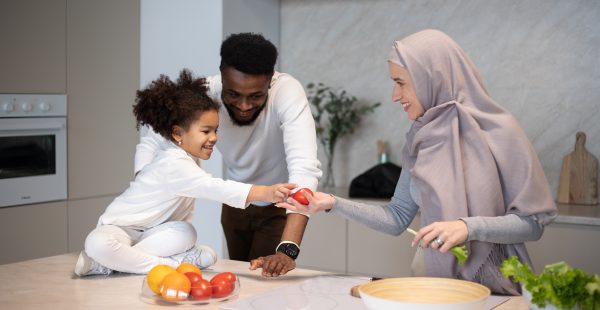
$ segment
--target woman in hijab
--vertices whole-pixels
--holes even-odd
[[[394,43],[388,61],[390,75],[394,84],[392,100],[401,104],[413,124],[407,134],[401,160],[403,169],[393,197],[386,206],[367,205],[320,192],[308,197],[310,204],[306,207],[292,199],[278,205],[295,211],[312,213],[323,211],[341,215],[384,233],[399,235],[407,228],[419,210],[421,214],[421,228],[413,240],[413,246],[420,243],[423,249],[416,252],[414,265],[424,265],[424,269],[418,275],[463,279],[484,284],[497,294],[518,295],[521,288],[500,274],[499,268],[502,262],[514,254],[524,263],[531,264],[524,242],[538,240],[549,223],[556,217],[557,211],[546,179],[536,153],[515,118],[490,97],[475,66],[458,44],[445,34],[436,30],[424,30]],[[459,267],[456,259],[449,251],[454,245],[466,244],[470,254],[465,264]]]

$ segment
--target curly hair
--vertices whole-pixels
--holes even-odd
[[[198,117],[200,113],[212,110],[219,111],[220,105],[211,99],[207,94],[208,89],[205,78],[194,78],[188,69],[183,69],[180,73],[179,77],[176,82],[171,81],[168,76],[162,75],[157,79],[153,81],[145,88],[137,91],[135,99],[136,103],[133,107],[133,113],[136,118],[136,128],[139,130],[140,125],[149,125],[156,132],[168,140],[173,141],[172,135],[172,130],[175,125],[181,126],[184,130],[188,130],[192,122]]]
[[[276,47],[269,41],[260,34],[250,33],[240,33],[231,35],[224,40],[221,46],[220,53],[221,59],[220,70],[231,67],[243,73],[256,75],[260,74],[271,75],[274,73],[274,68],[278,54]]]

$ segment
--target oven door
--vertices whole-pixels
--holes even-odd
[[[0,118],[0,207],[67,199],[67,137],[66,118],[62,117],[44,118]]]

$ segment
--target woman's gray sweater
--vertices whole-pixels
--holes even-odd
[[[338,197],[335,204],[331,210],[330,214],[339,214],[346,218],[362,224],[372,229],[392,235],[399,235],[404,232],[415,216],[419,208],[420,200],[418,189],[411,180],[411,174],[403,169],[391,201],[386,205],[373,205],[356,202]],[[512,214],[502,216],[492,217],[471,217],[459,218],[466,223],[468,230],[468,241],[476,240],[486,242],[508,244],[537,240],[541,237],[544,227],[530,216],[520,216]]]

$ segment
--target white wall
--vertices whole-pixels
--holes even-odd
[[[233,33],[246,32],[250,32],[261,33],[264,37],[272,42],[276,47],[280,47],[280,0],[228,0],[223,2],[223,34],[224,38]]]
[[[222,39],[222,0],[207,1],[185,0],[141,0],[141,44],[140,87],[144,87],[161,74],[165,74],[174,79],[182,68],[190,68],[195,74],[205,76],[217,74],[220,60],[219,49]],[[209,245],[214,248],[220,257],[225,257],[226,253],[223,234],[220,223],[221,204],[217,202],[204,200],[197,200],[193,223],[198,233],[198,243]],[[202,167],[214,176],[221,177],[223,171],[221,154],[216,149],[210,160],[202,162]]]
[[[334,165],[337,185],[348,185],[353,178],[376,163],[376,139],[386,139],[390,146],[389,154],[392,161],[398,162],[406,131],[410,124],[401,108],[391,103],[391,83],[388,76],[386,60],[392,42],[422,29],[437,28],[447,33],[461,45],[479,68],[493,98],[512,112],[520,122],[538,154],[552,190],[556,193],[563,156],[573,150],[576,132],[581,130],[587,133],[587,149],[596,156],[600,157],[600,63],[598,59],[600,47],[600,0],[491,0],[481,1],[459,0],[448,1],[432,0],[386,0],[364,1],[330,0],[281,0],[281,70],[296,77],[305,85],[309,82],[323,82],[335,87],[342,87],[363,101],[384,103],[373,115],[368,117],[351,139],[345,139],[339,143]]]

